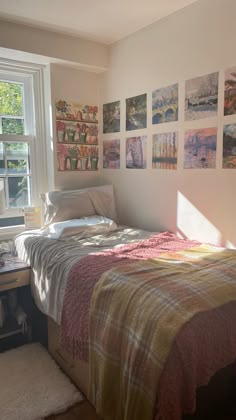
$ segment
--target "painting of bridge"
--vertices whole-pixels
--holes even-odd
[[[178,84],[173,84],[173,85],[166,87],[158,89],[152,92],[152,123],[154,124],[165,123],[178,120]]]
[[[217,116],[218,96],[218,81],[219,73],[217,72],[203,76],[192,79],[185,82],[185,120],[193,120]]]
[[[157,169],[177,169],[177,154],[178,132],[172,132],[170,133],[164,133],[154,134],[153,137],[152,163],[152,168]]]

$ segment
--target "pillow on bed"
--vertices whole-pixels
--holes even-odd
[[[41,194],[41,198],[44,204],[45,211],[44,214],[44,224],[47,225],[53,223],[74,219],[78,219],[85,216],[100,215],[111,219],[117,222],[118,220],[116,211],[113,187],[112,185],[104,185],[106,186],[93,187],[77,190],[52,191]]]
[[[118,218],[116,209],[113,185],[104,185],[106,186],[94,187],[88,188],[87,191],[97,214],[111,219],[115,221],[116,222],[118,222]]]
[[[52,191],[45,193],[41,194],[41,198],[44,204],[45,211],[44,214],[44,224],[46,225],[62,221],[74,219],[78,219],[85,216],[91,216],[97,214],[91,200],[87,192],[82,190],[66,190],[64,191]]]
[[[88,217],[85,217],[78,219],[69,220],[61,222],[53,223],[40,231],[49,237],[54,239],[63,238],[74,235],[78,235],[80,239],[99,234],[116,230],[117,226],[115,222],[105,217],[99,216],[92,216]]]

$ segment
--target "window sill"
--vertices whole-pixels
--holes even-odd
[[[25,225],[16,225],[18,226],[2,227],[0,229],[0,241],[3,240],[9,240],[13,239],[16,235],[24,231],[25,229]]]

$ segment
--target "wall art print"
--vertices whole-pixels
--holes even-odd
[[[120,139],[113,139],[111,140],[104,140],[103,143],[103,168],[106,169],[120,169]]]
[[[120,101],[115,101],[117,102],[108,103],[103,105],[103,133],[111,133],[120,132]]]
[[[84,105],[59,99],[61,100],[56,101],[56,122],[57,144],[57,169],[60,171],[93,171],[98,169],[98,159],[99,155],[98,140],[98,118],[97,120],[98,107],[94,105]]]
[[[204,118],[213,117],[217,115],[218,97],[218,83],[219,73],[217,72],[203,76],[192,79],[185,82],[185,120],[194,120]]]
[[[173,121],[178,121],[178,84],[173,84],[173,85],[163,88],[158,89],[152,92],[152,124],[167,123]]]
[[[153,139],[152,152],[152,168],[157,169],[177,169],[177,158],[178,136],[178,132],[170,132],[168,133],[163,133],[153,134],[152,141]]]
[[[224,96],[224,116],[229,115],[236,114],[236,67],[235,67],[225,71],[225,75]]]
[[[126,138],[126,168],[133,169],[145,169],[146,167],[147,142],[147,136],[138,136],[136,137],[132,137]]]
[[[230,125],[225,125],[223,131],[223,168],[227,168],[231,169],[236,168],[236,124],[228,124]]]
[[[143,94],[141,95],[129,98],[126,99],[126,130],[128,131],[140,129],[148,127],[147,126],[147,94]]]
[[[217,130],[216,126],[211,128],[208,128],[189,130],[185,132],[184,147],[184,169],[191,169],[195,168],[199,169],[206,168],[216,168],[216,152],[217,134]]]

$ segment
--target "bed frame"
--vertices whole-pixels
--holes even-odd
[[[53,358],[54,358],[62,369],[72,380],[78,387],[87,398],[88,392],[88,386],[89,366],[86,362],[78,360],[75,361],[69,353],[60,346],[60,327],[52,320],[48,317],[48,349]]]
[[[182,420],[199,420],[211,418],[211,416],[217,414],[218,416],[220,411],[225,414],[226,410],[232,410],[232,406],[236,398],[236,362],[233,364],[221,370],[214,375],[207,386],[202,387],[197,390],[197,411],[192,415],[185,415]],[[89,367],[88,363],[78,360],[73,360],[69,353],[64,350],[60,345],[60,327],[48,317],[48,349],[53,358],[54,358],[62,369],[78,387],[87,398],[88,394],[88,387]]]

